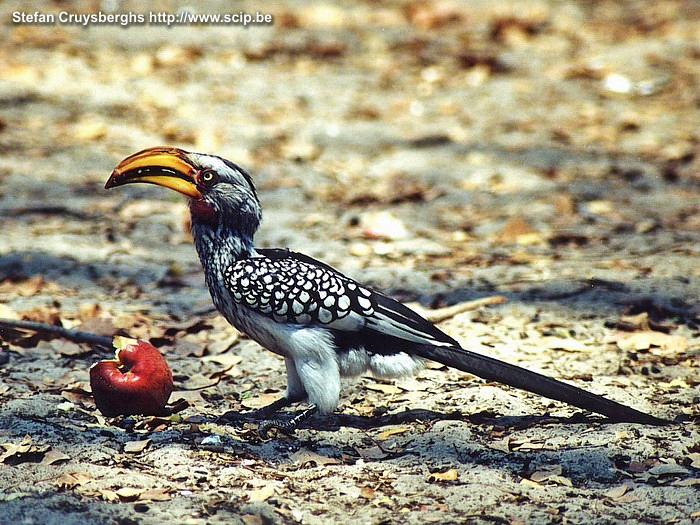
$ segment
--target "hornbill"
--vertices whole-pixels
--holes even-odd
[[[284,249],[256,249],[253,238],[263,216],[252,177],[239,166],[221,157],[166,147],[144,149],[126,158],[117,165],[104,187],[111,188],[131,183],[150,183],[172,189],[188,197],[194,241],[214,305],[231,324],[266,348],[284,357],[286,363],[287,387],[283,397],[261,410],[260,414],[268,415],[294,403],[307,400],[309,407],[289,422],[267,421],[260,428],[291,428],[315,412],[332,413],[339,403],[341,376],[358,376],[368,371],[379,377],[397,377],[418,371],[426,360],[432,360],[460,370],[608,416],[611,420],[656,425],[668,422],[544,375],[462,348],[459,343],[406,306],[344,275],[333,268],[308,256]]]

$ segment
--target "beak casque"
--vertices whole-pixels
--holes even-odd
[[[177,148],[161,147],[156,147],[143,150],[124,159],[116,166],[105,185],[106,189],[137,182],[154,184],[172,189],[190,197],[199,198],[201,194],[195,185],[195,177],[197,170],[188,159],[186,151]]]

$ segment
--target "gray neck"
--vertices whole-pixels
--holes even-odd
[[[259,203],[255,195],[233,193],[227,196],[219,202],[204,202],[204,207],[200,201],[190,202],[192,232],[199,257],[208,277],[222,271],[236,261],[250,257],[255,253],[253,239],[262,218],[262,214]]]
[[[214,227],[193,222],[192,231],[197,252],[206,273],[221,271],[236,261],[253,256],[255,252],[252,235],[243,235],[229,230],[224,226],[219,225]]]
[[[215,306],[230,322],[234,322],[233,314],[229,310],[230,302],[227,298],[225,278],[225,270],[237,261],[248,258],[256,254],[253,244],[252,236],[242,236],[229,232],[219,231],[219,228],[199,224],[192,222],[192,229],[195,246],[204,270],[206,283]]]
[[[196,249],[205,272],[206,281],[215,304],[219,310],[227,304],[224,277],[226,269],[239,261],[256,255],[253,238],[262,217],[260,206],[254,195],[231,194],[220,203],[208,203],[190,202],[192,231]]]

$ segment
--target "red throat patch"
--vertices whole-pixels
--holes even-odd
[[[189,204],[192,216],[195,221],[202,223],[214,224],[216,221],[216,212],[212,206],[203,199],[191,199]]]

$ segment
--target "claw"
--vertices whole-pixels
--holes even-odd
[[[292,433],[303,422],[313,415],[318,410],[316,405],[311,405],[306,409],[291,419],[286,421],[280,420],[268,420],[261,422],[258,428],[258,433],[263,439],[267,439],[268,432],[274,428],[286,433]]]
[[[230,410],[219,416],[215,420],[215,424],[228,423],[235,423],[239,422],[243,423],[247,422],[249,418],[249,414],[242,413],[234,410]]]
[[[242,413],[234,410],[228,411],[218,417],[215,421],[215,423],[243,423],[256,422],[267,417],[295,402],[283,397],[268,405],[254,411]]]

